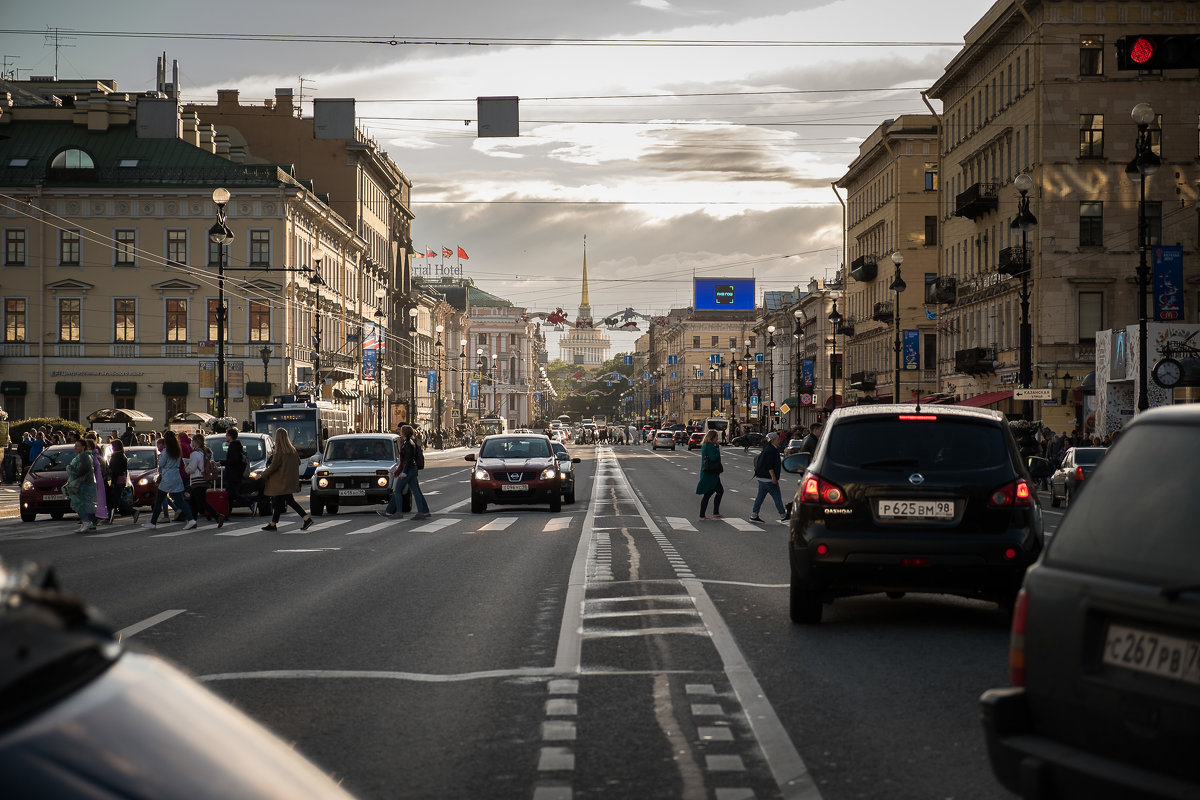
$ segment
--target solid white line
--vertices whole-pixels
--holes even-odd
[[[116,631],[116,636],[119,641],[125,638],[131,637],[147,629],[179,614],[184,613],[185,609],[174,609],[162,612],[125,628]]]
[[[446,683],[500,678],[549,676],[554,674],[555,670],[548,668],[514,668],[452,674],[435,674],[392,671],[320,670],[273,670],[250,672],[220,673],[200,676],[198,680],[205,681],[276,679],[368,679],[401,680],[431,683]]]
[[[592,480],[591,500],[585,513],[580,536],[570,572],[559,636],[554,669],[561,673],[579,673],[581,668],[582,633],[584,608],[587,584],[587,567],[593,539],[595,510],[599,504],[601,483],[608,484],[602,477],[599,467],[601,449],[597,448],[597,471]]]

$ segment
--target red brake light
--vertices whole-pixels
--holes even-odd
[[[1085,475],[1083,467],[1077,465],[1075,473],[1075,481],[1082,481],[1085,479]]]
[[[901,421],[935,421],[939,418],[935,415],[931,415],[923,414],[919,415],[915,414],[902,414],[897,417]]]
[[[801,502],[812,503],[822,503],[830,505],[841,505],[844,501],[844,492],[840,487],[823,479],[816,475],[810,473],[803,479],[801,494]]]
[[[1025,685],[1025,640],[1028,606],[1028,599],[1026,591],[1022,588],[1017,595],[1013,615],[1010,639],[1009,662],[1010,680],[1013,686],[1021,687]]]
[[[1033,494],[1028,483],[1023,479],[1017,479],[1012,482],[997,488],[992,492],[989,502],[989,507],[1033,507]]]

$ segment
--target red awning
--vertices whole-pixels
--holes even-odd
[[[959,402],[958,405],[977,407],[985,407],[1012,397],[1012,390],[1000,391],[989,392],[967,398]]]
[[[832,411],[835,408],[843,405],[843,400],[841,394],[833,394],[826,399],[823,407],[826,412]]]
[[[953,395],[945,393],[936,393],[919,398],[919,404],[925,405],[936,404],[954,404]]]

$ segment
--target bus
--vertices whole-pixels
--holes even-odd
[[[496,416],[481,418],[478,423],[479,432],[481,436],[485,436],[497,434],[502,434],[507,432],[507,420]]]
[[[716,430],[718,433],[718,439],[719,443],[726,443],[729,422],[726,418],[720,417],[710,417],[705,420],[703,424],[703,431],[705,434],[710,430]]]
[[[349,432],[349,412],[327,401],[313,401],[310,395],[286,395],[274,397],[272,403],[264,404],[253,412],[252,418],[255,432],[273,436],[277,428],[285,428],[300,457],[302,479],[310,479],[315,467],[314,456],[323,451],[325,441],[331,436]]]

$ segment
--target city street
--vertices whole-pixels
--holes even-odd
[[[75,534],[76,519],[0,520],[0,556],[10,563],[37,560],[55,564],[62,584],[98,608],[130,648],[151,650],[179,663],[218,694],[263,722],[361,798],[812,798],[1006,799],[988,765],[976,702],[982,691],[1007,684],[1008,617],[992,604],[938,596],[868,597],[837,601],[819,626],[797,627],[788,620],[787,531],[768,504],[763,523],[749,523],[755,450],[725,449],[723,519],[697,521],[699,452],[601,446],[575,446],[578,501],[556,514],[537,508],[491,506],[479,516],[469,512],[467,451],[430,452],[420,480],[434,514],[430,520],[385,520],[369,509],[345,508],[302,532],[296,514],[284,518],[277,533],[259,530],[266,520],[237,515],[222,529],[165,524],[150,532],[125,519],[88,536]],[[1042,496],[1048,533],[1062,519]]]

